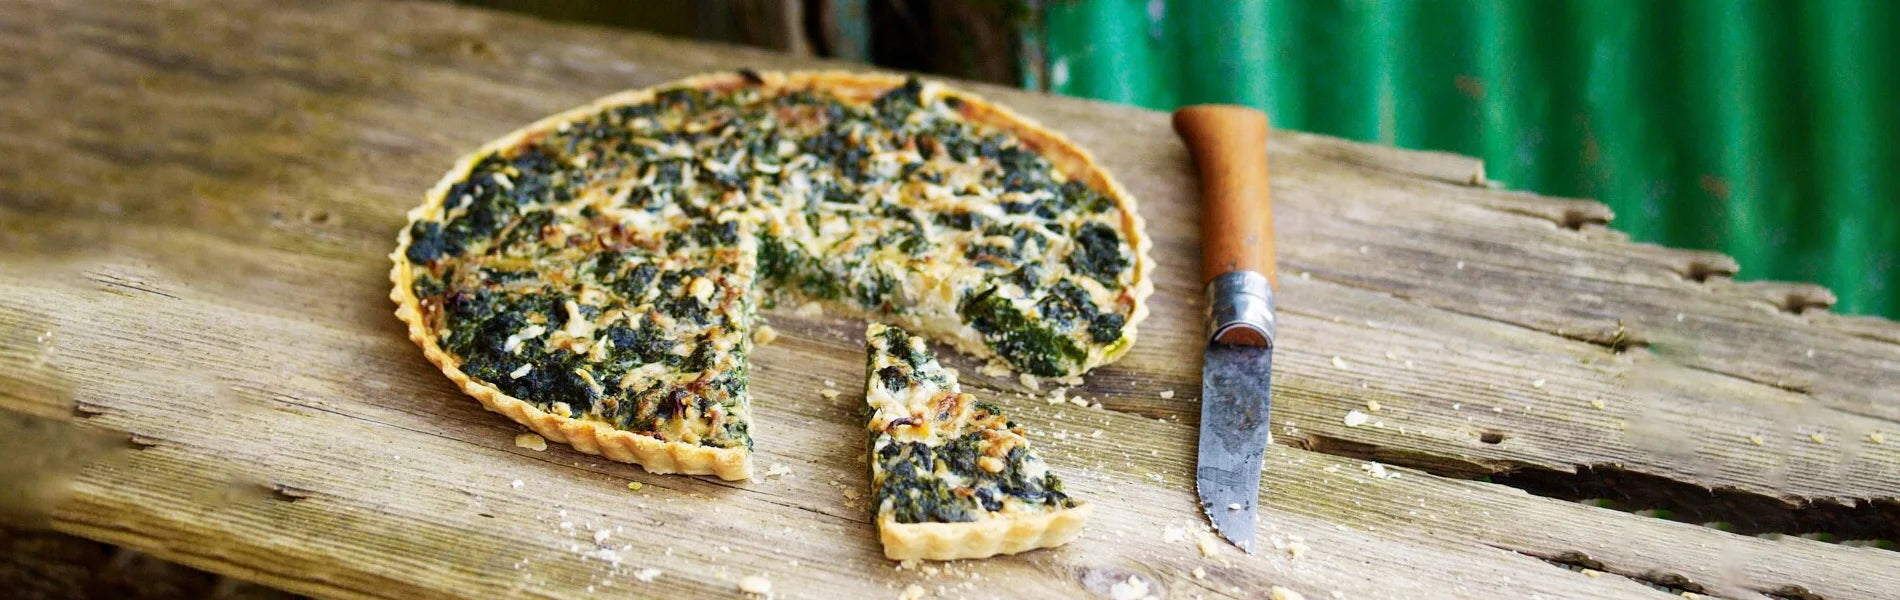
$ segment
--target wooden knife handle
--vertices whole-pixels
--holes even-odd
[[[1173,127],[1187,145],[1200,176],[1201,187],[1203,242],[1203,284],[1227,272],[1246,270],[1262,273],[1277,288],[1266,144],[1269,126],[1267,116],[1259,110],[1237,105],[1193,105],[1173,112]]]

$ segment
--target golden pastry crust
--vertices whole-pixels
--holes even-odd
[[[894,560],[918,559],[935,560],[973,559],[1059,546],[1073,540],[1081,531],[1092,509],[1093,504],[1080,504],[1074,507],[1044,513],[1005,515],[982,521],[951,523],[900,523],[888,516],[878,518],[879,536],[887,558]]]
[[[407,325],[410,338],[423,349],[425,357],[466,393],[488,408],[527,426],[548,439],[567,443],[582,451],[641,465],[656,473],[712,474],[728,480],[749,478],[751,470],[748,448],[714,447],[660,439],[617,429],[608,423],[551,413],[464,372],[429,325],[414,289],[418,270],[407,258],[413,240],[409,226],[403,228],[391,257],[392,300],[397,305],[396,316]],[[960,112],[968,121],[1006,131],[1056,166],[1065,175],[1082,182],[1113,201],[1121,216],[1121,233],[1132,253],[1127,289],[1123,291],[1130,308],[1119,340],[1102,348],[1091,349],[1077,373],[1111,362],[1126,353],[1134,342],[1138,324],[1147,317],[1147,298],[1152,292],[1150,246],[1133,198],[1085,152],[1059,135],[978,96],[928,83],[924,94],[960,100]],[[550,134],[563,125],[609,109],[652,101],[662,91],[683,88],[717,91],[757,85],[767,89],[821,89],[845,99],[868,100],[906,83],[903,76],[838,72],[743,73],[706,74],[655,86],[612,94],[577,108],[552,115],[492,141],[462,158],[425,196],[424,203],[408,213],[410,223],[442,219],[449,188],[468,177],[480,160]],[[963,352],[991,358],[996,354],[970,331],[950,339]],[[913,318],[897,316],[908,325],[922,325]]]

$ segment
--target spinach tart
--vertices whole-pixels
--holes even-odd
[[[830,72],[742,73],[711,74],[614,95],[534,123],[463,157],[411,213],[392,256],[395,311],[427,358],[478,401],[550,439],[656,471],[748,478],[752,436],[746,369],[760,299],[819,303],[829,314],[883,319],[1037,376],[1075,376],[1125,354],[1146,311],[1151,263],[1133,200],[1079,148],[1033,123],[969,94],[912,78]]]
[[[948,560],[986,557],[1066,544],[1079,533],[1091,508],[1066,494],[1059,478],[1030,447],[1020,427],[1007,420],[999,408],[960,391],[955,372],[941,366],[923,339],[897,328],[873,322],[866,335],[867,357],[866,405],[874,518],[887,558]]]

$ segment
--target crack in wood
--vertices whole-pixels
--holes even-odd
[[[1725,599],[1729,597],[1713,593],[1707,587],[1679,574],[1623,568],[1619,566],[1607,565],[1579,551],[1570,551],[1555,553],[1533,551],[1496,544],[1489,544],[1493,547],[1537,559],[1553,566],[1595,577],[1605,574],[1625,578],[1673,595],[1693,594],[1698,597]],[[1784,586],[1777,589],[1799,588],[1799,586]]]
[[[1836,543],[1848,543],[1900,551],[1900,498],[1782,498],[1730,488],[1714,488],[1608,465],[1579,465],[1573,473],[1510,461],[1459,459],[1306,433],[1300,436],[1282,436],[1279,441],[1316,452],[1419,469],[1436,476],[1482,481],[1516,488],[1540,497],[1583,503],[1608,509],[1705,526],[1740,535],[1789,535]]]

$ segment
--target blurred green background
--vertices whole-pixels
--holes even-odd
[[[1602,200],[1618,213],[1611,226],[1645,242],[1728,252],[1743,266],[1736,278],[1814,281],[1835,290],[1838,312],[1900,317],[1900,65],[1900,3],[1893,0],[1194,0],[709,0],[686,4],[665,2],[465,0],[562,19],[584,20],[946,74],[1163,109],[1196,102],[1235,102],[1264,108],[1277,126],[1405,147],[1452,151],[1485,159],[1488,177],[1508,188]]]

